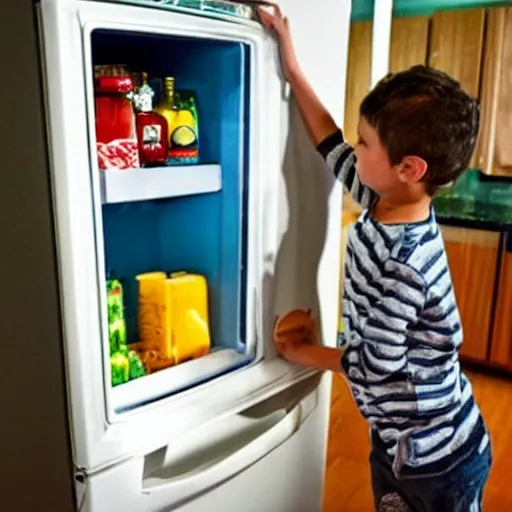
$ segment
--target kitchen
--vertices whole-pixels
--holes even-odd
[[[173,5],[181,2],[117,1],[19,0],[2,4],[0,59],[6,71],[0,109],[5,127],[1,223],[5,295],[2,305],[4,342],[3,401],[3,495],[9,510],[187,510],[258,511],[316,510],[322,497],[326,428],[331,376],[305,372],[276,356],[271,334],[275,314],[298,306],[320,310],[324,343],[335,345],[338,264],[341,199],[340,187],[310,171],[323,169],[302,131],[287,138],[289,123],[296,129],[297,115],[282,84],[275,44],[255,21]],[[502,77],[511,17],[490,9],[459,22],[442,12],[436,65],[467,63],[460,72],[490,112],[478,154],[492,182],[473,172],[438,199],[438,210],[453,248],[448,250],[462,276],[455,279],[459,301],[468,300],[464,323],[482,317],[467,328],[466,359],[510,370],[510,326],[507,322],[510,269],[504,234],[510,221],[501,219],[508,198],[507,179],[492,176],[510,165],[496,126],[508,120],[499,98],[507,87],[486,88],[481,74]],[[163,131],[151,129],[138,152],[131,140],[132,157],[158,158],[158,165],[124,170],[103,169],[105,141],[96,141],[95,92],[111,94],[112,79],[124,87],[128,60],[140,93],[153,79],[170,101],[176,90],[196,89],[199,117],[190,98],[181,113],[175,142],[184,147],[178,157],[201,161],[169,166],[160,152],[165,123],[139,100],[141,133],[151,115]],[[347,81],[344,66],[328,66],[333,55],[319,50],[331,43],[341,64],[346,62],[350,1],[325,0],[313,16],[302,13],[294,0],[281,1],[299,34],[297,47],[315,87],[340,123],[347,84],[345,127],[349,135],[360,96],[368,88],[369,78],[353,76],[354,58],[360,71],[370,52],[371,25],[353,23],[349,42],[359,53],[349,59]],[[335,374],[330,436],[340,444],[327,453],[326,509],[368,510],[369,484],[367,477],[367,428],[353,412],[341,376]],[[171,302],[192,284],[198,292],[187,324],[175,324],[158,343],[167,356],[163,362],[136,329],[144,300],[144,283],[168,290]],[[510,430],[504,427],[508,410],[489,376],[472,373],[474,381],[482,381],[476,395],[492,422],[496,464],[490,488],[490,510],[507,510],[505,461]],[[392,47],[399,47],[391,68],[404,67],[427,58],[435,35],[434,16],[416,12],[394,24]],[[123,305],[119,275],[126,278],[127,318],[119,314]],[[199,332],[196,346],[180,341],[182,332]],[[465,291],[467,276],[477,274],[476,293]],[[457,51],[443,56],[446,38],[458,35],[451,44]],[[358,19],[363,1],[352,1],[353,19]],[[200,274],[187,284],[182,270],[195,270]],[[487,60],[487,44],[503,57]],[[153,105],[176,123],[178,115]],[[403,20],[414,21],[419,29],[410,30]],[[348,201],[342,217],[353,215]],[[209,317],[204,313],[205,297],[209,298]],[[284,486],[274,475],[287,475]],[[210,70],[227,68],[222,76]],[[466,209],[464,224],[457,217]],[[462,47],[468,60],[458,58]],[[506,393],[506,380],[498,385]]]
[[[439,192],[434,201],[436,213],[442,228],[465,336],[460,358],[473,382],[476,397],[489,424],[494,454],[494,465],[484,499],[484,510],[508,510],[512,508],[512,495],[508,483],[512,423],[509,412],[512,401],[512,168],[511,138],[512,130],[512,9],[510,2],[460,1],[440,2],[396,0],[394,6],[390,48],[390,71],[398,71],[416,64],[427,64],[446,71],[460,81],[467,91],[479,99],[481,106],[481,130],[470,168],[453,186]],[[371,510],[370,476],[367,467],[369,448],[364,422],[358,415],[345,384],[340,376],[334,376],[331,403],[331,416],[324,510],[335,511],[341,502],[347,511]],[[344,126],[348,139],[354,143],[356,137],[357,107],[370,83],[372,24],[372,2],[358,2],[353,5],[349,51],[346,109]],[[342,247],[348,231],[358,215],[357,206],[344,196],[342,223]]]

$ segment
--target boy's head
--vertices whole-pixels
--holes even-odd
[[[474,150],[479,126],[479,107],[477,101],[462,90],[459,83],[440,71],[423,66],[415,66],[406,71],[388,75],[379,82],[363,101],[360,107],[359,141],[356,147],[359,174],[362,182],[372,188],[381,196],[393,194],[402,187],[423,187],[427,194],[433,195],[436,190],[459,177],[467,168]]]

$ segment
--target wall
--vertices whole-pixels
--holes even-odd
[[[512,5],[512,0],[394,0],[394,16],[398,17],[431,14],[435,11],[446,9],[479,7],[486,6],[497,6]],[[379,0],[352,0],[352,21],[370,20],[373,16],[373,8],[374,2]]]

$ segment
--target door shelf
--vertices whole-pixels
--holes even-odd
[[[149,168],[141,168],[125,170],[100,170],[101,195],[102,203],[107,204],[132,202],[217,192],[222,189],[221,166],[218,164],[172,166]]]

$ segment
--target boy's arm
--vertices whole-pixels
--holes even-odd
[[[338,180],[343,183],[345,188],[357,202],[365,208],[369,208],[378,197],[372,190],[361,183],[358,176],[355,165],[355,155],[353,147],[344,141],[341,129],[337,126],[332,117],[323,105],[299,67],[295,67],[290,73],[289,81],[297,103],[311,139]]]
[[[291,357],[287,357],[287,359],[298,365],[323,370],[337,372],[341,372],[341,358],[343,354],[343,349],[337,348],[333,348],[306,343],[298,346]]]
[[[344,349],[320,346],[308,343],[290,343],[281,348],[282,355],[291,362],[303,366],[332,371],[342,371],[341,356],[346,352],[346,366],[344,370],[351,373],[352,378],[375,384],[387,379],[390,374],[402,371],[407,366],[407,338],[409,325],[416,323],[425,301],[425,280],[416,271],[401,262],[390,259],[385,269],[386,277],[383,284],[383,296],[372,306],[361,332],[362,338],[358,343],[348,343]]]
[[[369,208],[377,197],[375,193],[360,183],[354,166],[355,160],[352,147],[344,144],[342,135],[332,117],[323,105],[303,73],[297,59],[293,44],[288,20],[283,15],[278,5],[271,3],[258,9],[260,19],[265,27],[272,30],[279,40],[284,75],[290,84],[303,119],[306,125],[309,135],[315,146],[321,145],[321,151],[329,166],[352,195],[363,207]],[[336,147],[328,147],[326,141],[332,142],[331,136],[340,138]]]
[[[344,141],[343,135],[341,129],[339,129],[327,137],[319,144],[317,145],[317,149],[324,158],[328,166],[332,171],[337,179],[343,184],[346,192],[350,193],[353,199],[364,208],[370,208],[378,198],[374,191],[361,183],[356,168],[356,160],[354,148]]]
[[[289,82],[312,142],[316,146],[339,129],[331,116],[318,97],[300,68],[297,66],[290,71]]]

